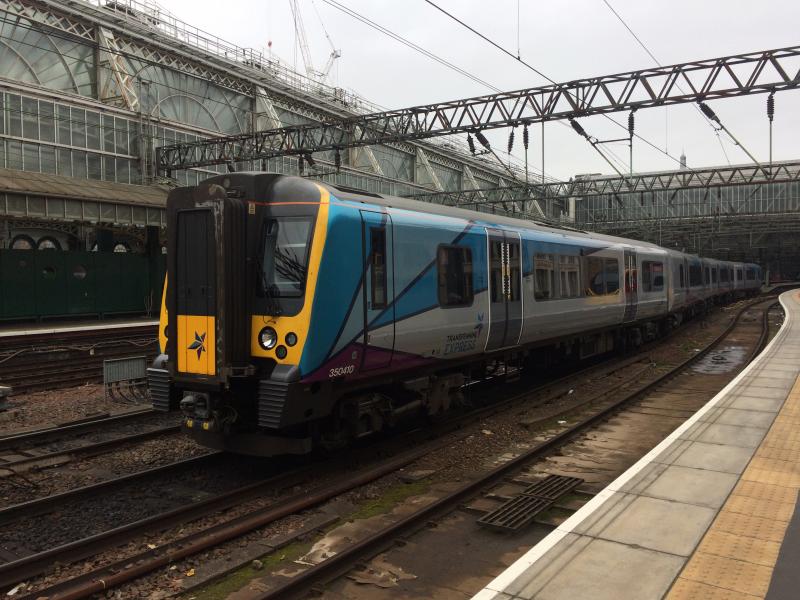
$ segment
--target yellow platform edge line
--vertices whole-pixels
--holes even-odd
[[[724,598],[755,600],[766,596],[783,539],[794,512],[800,487],[800,457],[794,452],[789,452],[796,461],[780,460],[770,456],[787,431],[787,418],[780,419],[782,414],[795,412],[800,401],[800,377],[797,377],[785,402],[761,444],[756,450],[741,478],[666,595],[667,600],[691,600]],[[770,519],[768,531],[761,531],[752,525],[768,519],[750,516],[754,514],[768,514],[778,503],[782,509],[780,519]],[[741,512],[744,504],[753,510],[749,515]],[[781,497],[776,503],[776,491]]]

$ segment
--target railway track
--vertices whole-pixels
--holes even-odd
[[[320,581],[328,579],[388,543],[396,536],[413,529],[500,479],[524,464],[553,451],[577,435],[648,391],[656,388],[701,359],[726,337],[750,308],[741,308],[724,332],[705,348],[687,360],[670,366],[667,372],[656,376],[646,354],[612,361],[613,365],[601,364],[537,388],[513,395],[505,400],[477,409],[446,424],[451,431],[536,397],[543,404],[553,404],[553,408],[541,419],[550,419],[554,416],[592,404],[604,404],[603,409],[480,478],[472,481],[447,497],[394,525],[391,529],[356,544],[351,549],[310,569],[267,597],[281,598],[299,593]],[[39,591],[29,597],[79,598],[140,576],[168,563],[187,557],[303,510],[315,507],[332,498],[389,474],[436,450],[436,442],[424,443],[425,436],[432,433],[410,432],[418,438],[404,436],[403,447],[415,447],[413,451],[400,453],[378,465],[352,476],[343,476],[320,488],[276,503],[175,540],[158,548],[90,572]],[[276,485],[276,481],[268,479],[222,493],[201,503],[153,516],[147,523],[132,523],[117,532],[109,531],[102,535],[104,547],[117,544],[144,531],[181,523],[219,510],[240,495],[251,498]],[[7,586],[43,571],[53,561],[70,562],[92,554],[98,546],[91,547],[99,540],[86,539],[54,550],[45,555],[29,557],[0,566],[0,586]],[[556,400],[570,394],[578,378],[586,379],[598,389],[578,405],[558,406]],[[631,380],[649,374],[652,381],[637,388]],[[300,473],[289,472],[279,476],[286,482]],[[442,436],[445,423],[433,433]],[[762,347],[767,335],[766,330],[757,348]],[[597,381],[606,381],[605,386],[597,386]],[[30,510],[16,506],[15,511]],[[608,403],[616,395],[621,398]]]
[[[764,347],[768,339],[769,329],[768,319],[770,310],[776,302],[772,299],[767,301],[755,301],[740,311],[725,330],[710,344],[696,354],[642,387],[624,394],[592,415],[578,422],[556,435],[413,513],[353,544],[346,549],[288,579],[282,584],[262,593],[249,596],[252,600],[284,600],[301,597],[314,589],[341,576],[392,545],[401,538],[406,538],[422,528],[458,508],[462,503],[521,469],[526,465],[559,449],[590,428],[603,421],[629,404],[659,389],[685,370],[698,362],[729,336],[739,323],[742,316],[755,304],[763,304],[761,320],[761,334],[744,364],[749,363]]]
[[[144,416],[149,416],[157,414],[152,408],[146,408],[112,416],[107,414],[89,417],[75,421],[64,423],[54,426],[16,433],[0,435],[0,452],[12,449],[15,445],[32,443],[39,444],[60,439],[66,436],[89,433],[104,429],[109,426],[136,420]]]
[[[14,394],[60,388],[102,381],[103,360],[126,357],[136,354],[152,358],[158,351],[157,326],[146,326],[80,330],[51,334],[37,334],[3,337],[0,355],[0,385],[11,386]]]
[[[85,558],[147,532],[178,525],[225,510],[253,498],[263,497],[274,491],[277,485],[289,486],[298,483],[298,479],[313,466],[315,472],[348,471],[351,465],[360,461],[359,453],[374,454],[373,448],[356,450],[322,464],[301,466],[275,476],[229,489],[201,500],[176,506],[169,504],[164,510],[148,516],[84,538],[66,542],[48,550],[16,559],[7,551],[10,561],[0,566],[0,589],[7,588],[20,580],[41,574],[55,562],[66,564]],[[539,394],[541,402],[550,402],[574,389],[573,377],[582,376],[597,379],[611,378],[639,363],[649,363],[647,356],[637,356],[593,366],[499,402],[493,402],[439,425],[433,430],[417,430],[399,435],[393,441],[396,447],[387,450],[391,454],[396,454],[410,443],[422,446],[416,452],[405,454],[379,468],[367,471],[365,483],[397,470],[448,443],[443,441],[426,443],[427,438],[441,436],[530,398],[533,393]],[[166,483],[152,483],[156,479],[166,482],[187,469],[208,470],[216,460],[218,468],[228,468],[222,461],[223,453],[215,453],[197,458],[179,461],[170,465],[118,478],[60,494],[12,506],[0,511],[0,530],[24,519],[56,512],[56,519],[61,520],[71,504],[82,500],[90,505],[101,493],[104,497],[113,493],[124,495],[124,490],[149,485],[162,490]],[[248,529],[264,517],[254,517],[244,526]],[[266,518],[268,523],[274,521],[277,513],[284,516],[285,509]],[[72,510],[76,512],[89,511],[89,506],[78,506]],[[353,489],[350,481],[347,488]]]
[[[34,469],[40,469],[64,464],[78,458],[85,458],[98,455],[131,444],[179,432],[180,426],[176,417],[161,414],[148,409],[119,415],[87,420],[81,422],[0,437],[0,477],[18,475]]]

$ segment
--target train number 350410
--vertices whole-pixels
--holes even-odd
[[[347,365],[347,366],[332,368],[329,372],[329,378],[339,377],[353,373],[355,369],[355,365]]]

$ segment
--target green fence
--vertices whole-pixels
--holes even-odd
[[[83,315],[146,314],[158,315],[165,264],[165,256],[149,257],[143,254],[46,250],[42,251],[1,249],[0,254],[0,320],[78,316]]]

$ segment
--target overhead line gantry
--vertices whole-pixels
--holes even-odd
[[[534,184],[509,185],[500,187],[428,192],[414,194],[407,197],[430,202],[458,206],[514,203],[532,199],[540,200],[560,200],[608,195],[628,194],[741,185],[756,185],[772,183],[800,182],[800,161],[774,162],[769,168],[756,164],[739,165],[647,173],[637,173],[623,177],[578,177],[569,181]]]
[[[285,155],[304,155],[316,152],[401,141],[410,141],[453,134],[653,107],[779,91],[800,87],[800,46],[753,52],[597,77],[585,78],[563,83],[356,116],[317,124],[295,126],[160,147],[157,152],[159,169],[169,175],[174,170],[264,159]]]

